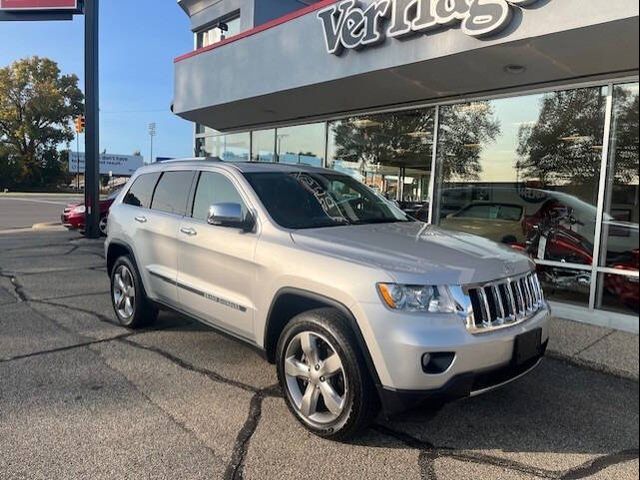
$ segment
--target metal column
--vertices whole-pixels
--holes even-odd
[[[99,228],[100,212],[99,204],[100,184],[99,159],[99,48],[98,44],[99,36],[99,0],[85,0],[84,6],[85,20],[85,115],[86,119],[85,148],[85,204],[87,208],[85,220],[85,236],[89,238],[100,238]]]

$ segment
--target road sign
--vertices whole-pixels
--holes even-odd
[[[0,0],[0,10],[25,12],[28,11],[41,11],[45,10],[49,11],[62,10],[68,10],[73,11],[78,10],[78,0]]]
[[[99,171],[101,175],[126,176],[130,176],[139,168],[143,166],[143,157],[134,155],[101,154],[99,160]],[[74,174],[79,172],[84,174],[85,168],[85,152],[71,152],[69,156],[69,172]]]

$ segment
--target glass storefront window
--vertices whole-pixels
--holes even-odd
[[[545,296],[548,300],[571,304],[585,308],[589,307],[592,272],[590,271],[544,265],[537,265],[537,273],[543,289]]]
[[[625,313],[639,313],[640,293],[637,273],[639,269],[639,168],[639,90],[638,83],[614,86],[613,95],[613,109],[611,123],[610,145],[605,187],[604,209],[602,221],[602,239],[599,267],[636,273],[632,276],[603,273],[599,274],[596,304],[598,308]]]
[[[250,140],[249,133],[223,135],[201,138],[197,139],[198,141],[196,145],[199,152],[199,156],[215,157],[227,162],[234,162],[249,161],[249,156]]]
[[[378,114],[348,118],[330,123],[328,149],[328,166],[335,170],[345,172],[366,184],[387,198],[398,202],[405,212],[423,221],[428,221],[434,124],[435,109],[429,108],[404,112]]]
[[[592,265],[606,104],[606,88],[586,88],[490,101],[485,101],[441,107],[440,113],[439,142],[437,152],[440,171],[439,222],[442,227],[476,234],[511,246],[527,253],[537,261],[567,264],[562,270],[544,267],[542,272],[553,287],[546,289],[556,298],[571,297],[573,302],[588,304],[590,275],[578,270],[570,270],[570,264]]]
[[[251,160],[257,162],[275,162],[275,153],[274,153],[276,142],[276,133],[274,129],[264,130],[252,132],[252,149]]]
[[[325,137],[325,123],[311,124],[277,129],[276,136],[276,158],[279,163],[296,164],[304,164],[318,167],[322,167],[324,162],[324,155],[326,138]]]
[[[638,83],[630,85],[614,86],[613,99],[613,111],[608,168],[606,182],[604,211],[602,229],[602,242],[600,266],[628,270],[638,271],[639,192],[639,103],[639,92]]]
[[[637,316],[640,312],[639,292],[640,286],[638,276],[633,276],[621,275],[606,273],[600,273],[598,276],[598,308],[619,313],[628,314],[633,314]]]

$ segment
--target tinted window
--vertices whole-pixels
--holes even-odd
[[[246,173],[245,175],[271,216],[279,225],[293,229],[326,227],[355,224],[387,223],[409,221],[408,217],[390,202],[349,176],[338,174],[302,172],[289,173],[283,172],[272,173]]]
[[[221,174],[210,172],[202,172],[198,184],[194,201],[193,218],[204,221],[207,220],[210,206],[217,203],[232,203],[241,204],[243,211],[243,216],[247,215],[247,209],[240,195],[230,180]]]
[[[145,174],[140,176],[135,180],[128,193],[126,194],[123,203],[144,208],[150,208],[151,200],[155,186],[160,175],[160,173],[152,173],[150,174]]]
[[[188,198],[193,179],[194,172],[190,171],[178,171],[176,172],[165,172],[162,176],[157,186],[153,196],[152,209],[174,214],[183,215],[186,213]]]

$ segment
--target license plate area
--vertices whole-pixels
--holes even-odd
[[[517,367],[524,364],[539,356],[542,351],[542,329],[535,329],[517,336],[514,345],[513,362]]]

